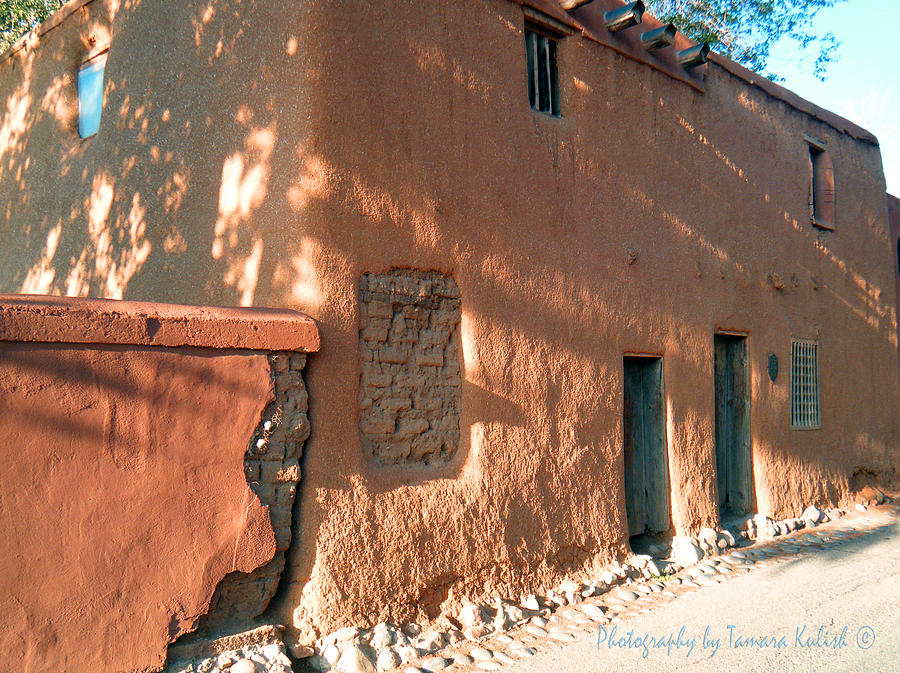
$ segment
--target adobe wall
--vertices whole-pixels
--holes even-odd
[[[0,524],[9,543],[0,557],[0,635],[6,671],[56,670],[153,671],[164,667],[168,643],[206,623],[253,617],[265,610],[278,582],[290,536],[291,507],[299,476],[297,460],[309,427],[305,414],[305,393],[300,375],[306,352],[318,345],[314,323],[298,313],[239,310],[0,295],[0,439],[10,455],[0,468]],[[275,437],[294,434],[275,456]],[[258,445],[263,432],[273,440]],[[281,410],[273,427],[271,411]]]
[[[295,626],[303,640],[346,624],[433,617],[462,596],[516,595],[628,552],[622,472],[622,356],[630,352],[664,356],[673,523],[681,533],[717,522],[713,413],[713,335],[718,329],[748,333],[752,396],[751,426],[759,510],[780,517],[847,497],[858,469],[889,483],[900,469],[895,288],[879,150],[711,64],[703,92],[577,35],[560,43],[562,119],[534,114],[526,101],[521,6],[505,0],[454,3],[260,2],[176,3],[161,18],[156,3],[134,2],[114,13],[104,121],[99,136],[83,143],[74,138],[71,76],[89,19],[65,23],[44,37],[38,50],[0,63],[0,221],[0,244],[18,255],[0,258],[0,289],[297,309],[316,319],[326,346],[307,367],[311,426],[296,514],[284,585],[271,608],[272,617]],[[367,300],[360,281],[400,271],[452,279],[459,293],[458,348],[443,352],[439,370],[414,373],[452,382],[454,356],[459,365],[458,445],[438,461],[410,460],[413,440],[436,430],[410,417],[406,447],[396,451],[388,424],[375,442],[366,426]],[[790,337],[819,339],[823,428],[812,432],[789,429]],[[830,234],[809,225],[809,161],[805,133],[829,144],[837,177],[837,229]],[[407,362],[384,362],[393,392],[379,408],[399,428],[408,395],[396,382]],[[411,355],[424,341],[405,319],[394,333]],[[770,352],[783,364],[775,383],[764,371]]]
[[[887,195],[888,205],[888,210],[890,225],[890,238],[894,255],[894,266],[896,277],[896,293],[898,304],[898,308],[897,315],[900,316],[900,199],[890,194]]]
[[[521,9],[510,2],[452,4],[404,3],[386,11],[360,3],[320,8],[310,29],[311,119],[316,123],[303,147],[307,167],[300,182],[305,247],[302,266],[324,299],[317,312],[330,347],[317,364],[341,375],[311,384],[313,399],[327,399],[314,441],[359,477],[324,472],[310,452],[307,475],[323,485],[300,502],[304,523],[322,542],[296,551],[291,590],[281,603],[297,625],[337,626],[339,613],[358,623],[414,614],[418,603],[428,615],[465,593],[516,595],[571,570],[627,551],[622,474],[622,355],[628,352],[664,355],[674,525],[682,533],[717,521],[714,457],[713,333],[718,329],[747,332],[752,375],[752,434],[759,510],[778,517],[796,513],[812,502],[836,502],[847,495],[858,468],[891,480],[899,468],[895,312],[879,150],[780,102],[711,64],[705,94],[575,36],[560,43],[562,120],[532,113],[526,98]],[[392,468],[368,461],[353,427],[338,420],[357,400],[359,338],[357,278],[397,268],[433,270],[453,277],[461,293],[461,345],[464,375],[458,456],[448,467]],[[814,432],[789,429],[790,337],[817,337],[821,345],[823,428]],[[831,235],[809,224],[809,155],[804,133],[828,142],[837,169],[837,230]],[[765,372],[769,352],[778,355],[782,372],[773,384]]]

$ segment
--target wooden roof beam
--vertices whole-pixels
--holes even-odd
[[[560,7],[564,10],[569,11],[581,6],[588,4],[594,0],[558,0]]]

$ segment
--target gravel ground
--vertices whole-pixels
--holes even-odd
[[[817,528],[816,535],[790,536],[769,547],[775,553],[758,560],[752,572],[693,590],[618,623],[600,626],[568,643],[541,648],[536,656],[503,666],[505,673],[601,673],[609,671],[698,672],[702,671],[769,672],[888,672],[900,670],[900,515],[896,504]]]

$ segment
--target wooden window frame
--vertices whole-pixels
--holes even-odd
[[[821,229],[830,230],[835,230],[836,210],[835,198],[836,194],[834,168],[831,155],[825,143],[809,136],[803,135],[808,147],[810,171],[809,190],[809,204],[810,220],[813,225]]]
[[[78,119],[78,134],[81,139],[87,139],[99,134],[104,104],[105,74],[109,51],[108,47],[84,60],[79,67],[77,77]]]
[[[564,35],[549,28],[542,24],[532,20],[526,19],[524,30],[526,55],[527,92],[530,106],[533,111],[553,117],[561,117],[558,58],[559,41]]]

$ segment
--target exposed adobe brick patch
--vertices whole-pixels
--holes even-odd
[[[384,465],[415,463],[434,464],[447,462],[457,449],[459,438],[459,413],[461,386],[459,357],[460,293],[453,278],[439,273],[400,269],[384,275],[364,274],[360,282],[360,333],[359,342],[362,365],[360,389],[360,440],[364,452]]]

